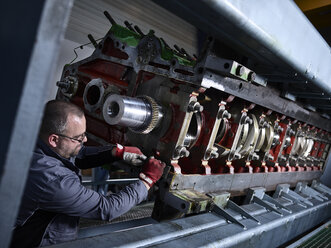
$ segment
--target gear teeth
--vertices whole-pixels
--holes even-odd
[[[159,120],[160,108],[158,104],[156,103],[154,99],[148,96],[140,96],[137,98],[143,99],[147,101],[151,107],[151,116],[152,114],[150,121],[147,126],[143,129],[139,129],[129,128],[132,132],[143,134],[147,134],[151,132],[157,125]]]
[[[149,133],[155,128],[157,124],[159,119],[159,115],[160,109],[158,105],[153,98],[152,98],[148,96],[144,96],[144,97],[150,104],[152,108],[152,117],[150,122],[146,129],[140,132],[144,134],[145,134]]]

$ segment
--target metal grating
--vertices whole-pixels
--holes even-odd
[[[97,226],[109,224],[111,223],[112,224],[127,221],[136,220],[148,217],[150,217],[152,213],[153,209],[154,203],[146,203],[133,207],[131,210],[124,214],[110,221],[95,220],[89,219],[81,218],[79,227],[82,228]]]
[[[299,248],[324,248],[331,247],[331,230],[330,226],[331,224],[329,224],[316,234],[303,243],[296,247]]]

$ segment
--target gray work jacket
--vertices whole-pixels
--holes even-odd
[[[13,235],[11,247],[28,247],[43,246],[58,243],[75,239],[77,236],[79,217],[94,219],[104,220],[108,221],[121,215],[129,210],[135,205],[146,199],[148,191],[146,187],[141,181],[131,184],[118,193],[108,196],[104,196],[83,186],[79,174],[79,168],[83,169],[95,167],[107,163],[117,161],[111,154],[112,147],[83,147],[77,157],[70,160],[63,158],[49,148],[46,144],[39,140],[33,155],[28,177]]]

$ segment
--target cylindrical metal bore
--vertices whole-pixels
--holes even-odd
[[[141,98],[135,98],[124,96],[116,95],[114,94],[107,97],[103,107],[103,116],[106,122],[111,125],[118,125],[128,127],[134,130],[143,130],[148,127],[151,122],[152,114],[152,107],[147,99]]]

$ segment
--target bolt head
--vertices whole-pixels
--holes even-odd
[[[242,76],[244,73],[244,67],[240,65],[238,65],[236,69],[236,75],[238,76]]]
[[[248,81],[254,81],[256,78],[256,74],[252,71],[250,71],[248,75]]]

